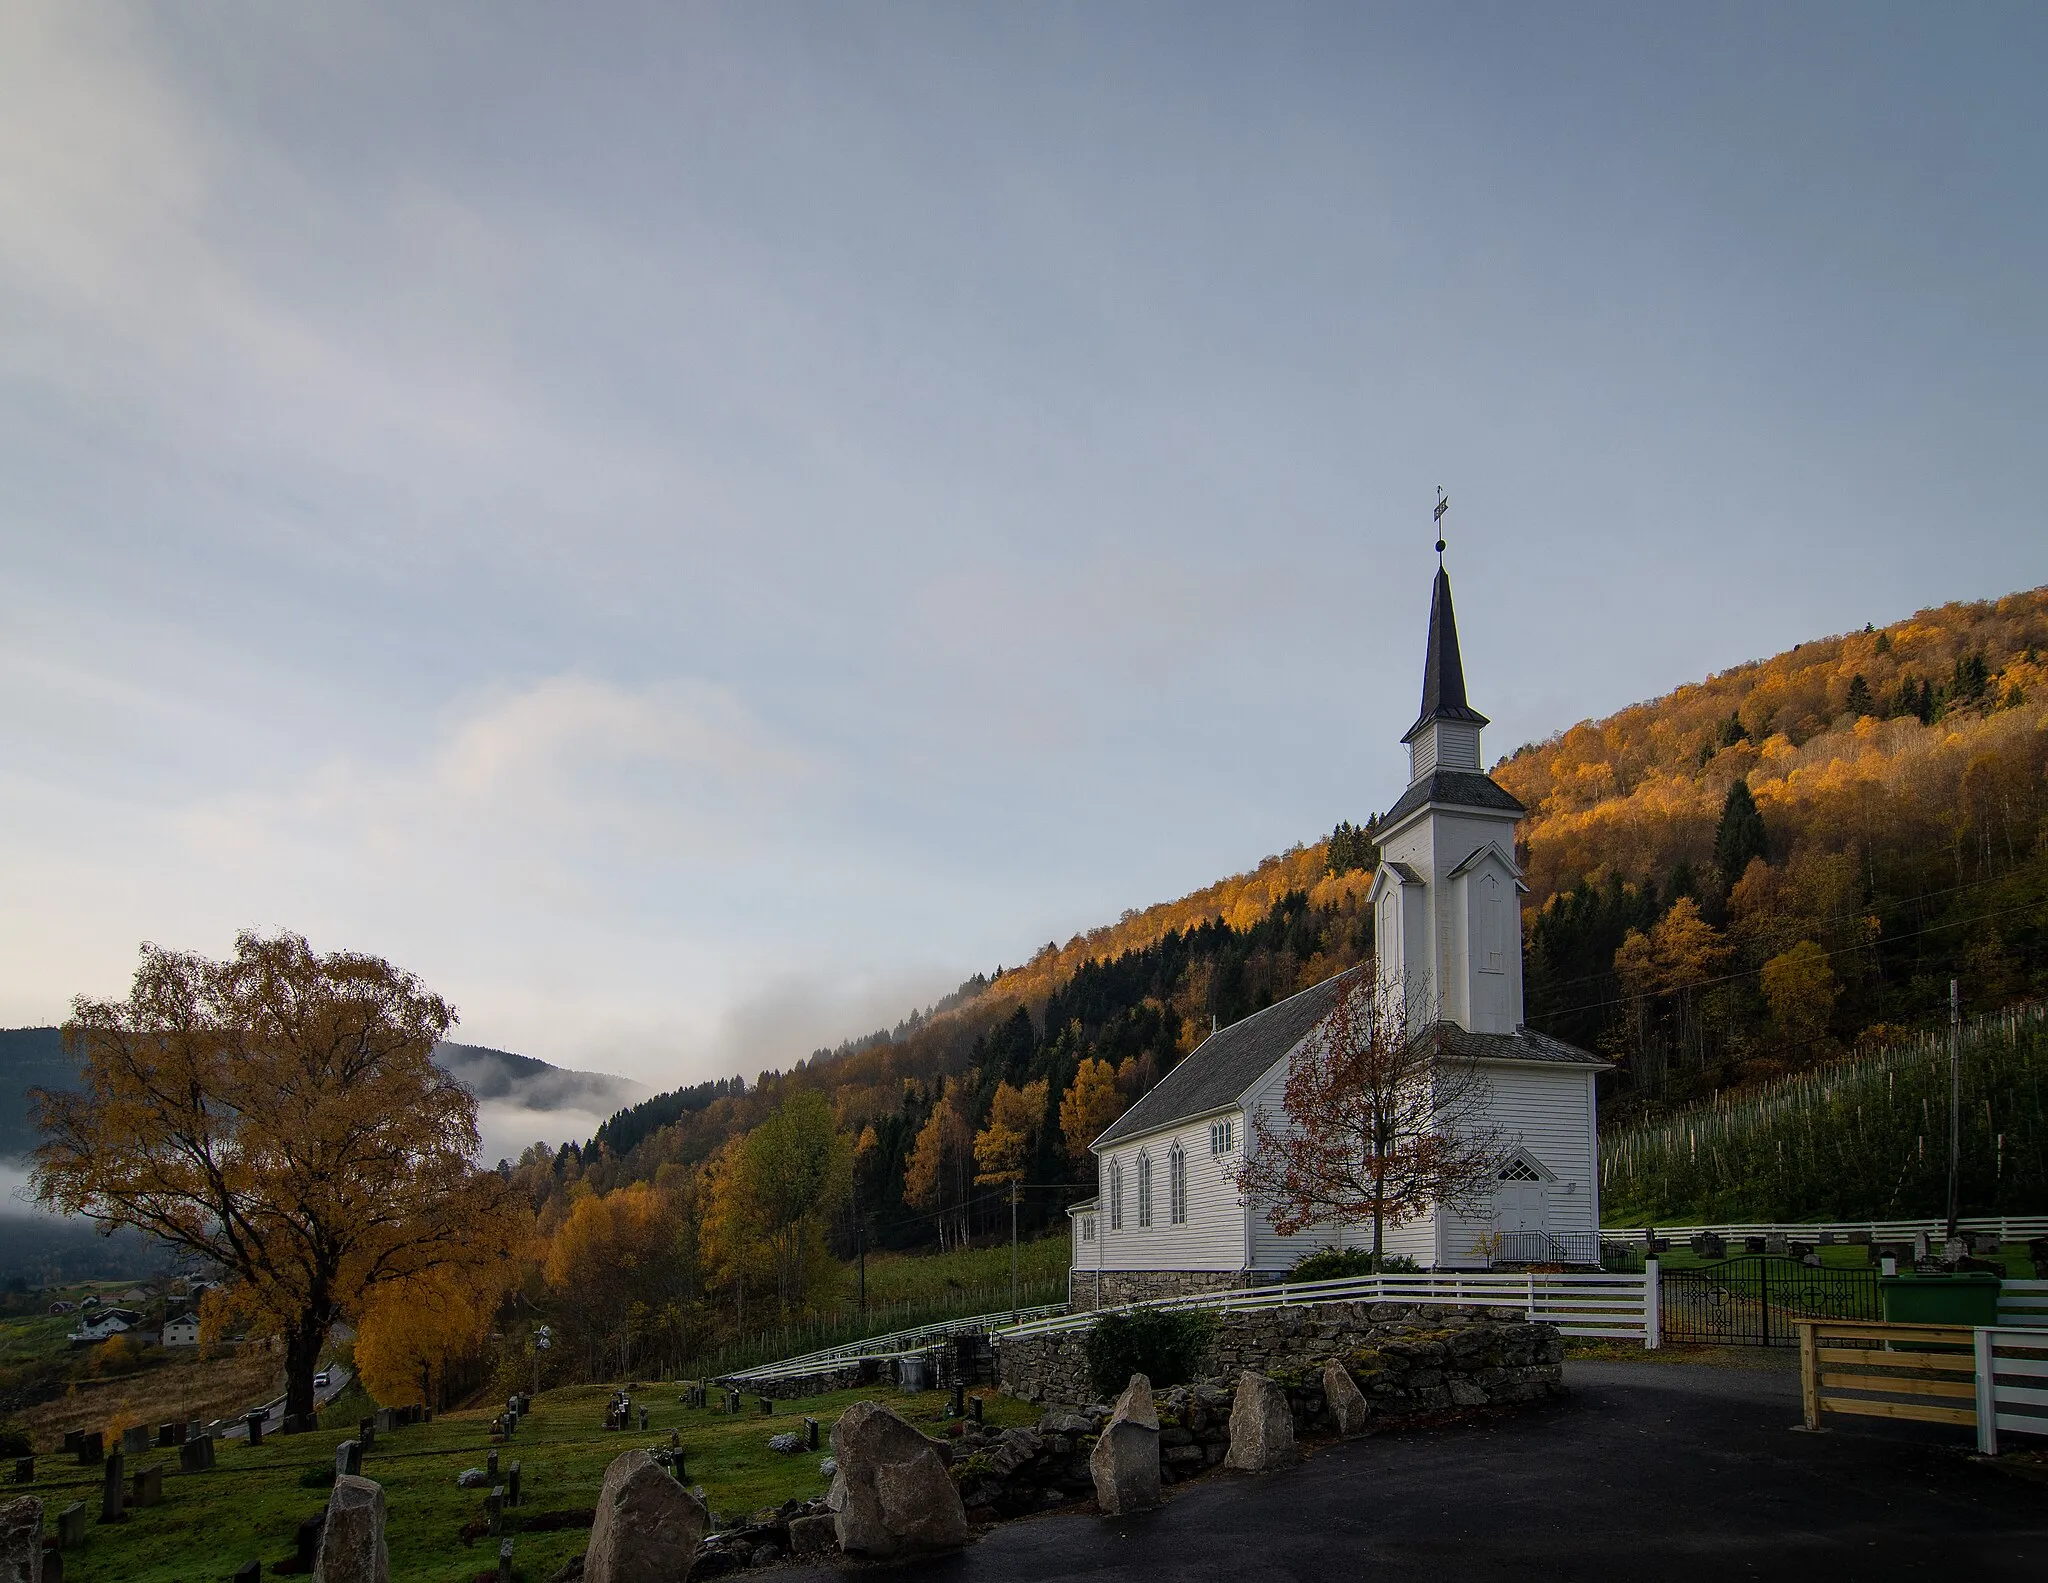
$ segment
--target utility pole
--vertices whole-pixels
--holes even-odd
[[[1012,1322],[1016,1321],[1018,1310],[1018,1283],[1019,1279],[1018,1248],[1018,1208],[1021,1191],[1021,1183],[1013,1178],[1011,1185],[1012,1235],[1012,1276],[1011,1280]]]
[[[859,1277],[859,1310],[861,1326],[865,1329],[867,1317],[867,1304],[865,1282],[864,1218],[861,1214],[857,1185],[854,1192],[854,1206],[857,1258]]]
[[[1951,1090],[1947,1204],[1947,1239],[1952,1242],[1957,1236],[1959,1207],[1960,1023],[1959,981],[1952,977],[1950,987],[1949,1043]]]

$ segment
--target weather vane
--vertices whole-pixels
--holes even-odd
[[[1438,535],[1435,546],[1440,558],[1440,568],[1446,545],[1441,525],[1448,508],[1448,498],[1443,488],[1439,486],[1437,492],[1437,501],[1434,511],[1434,518]]]

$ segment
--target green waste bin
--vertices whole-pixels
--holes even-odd
[[[1934,1275],[1905,1275],[1878,1278],[1883,1319],[1887,1322],[1978,1327],[1996,1325],[2001,1280],[1997,1275],[1982,1271]]]

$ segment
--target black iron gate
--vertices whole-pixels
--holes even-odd
[[[1750,1255],[1700,1267],[1660,1272],[1660,1327],[1663,1340],[1678,1343],[1769,1346],[1797,1344],[1796,1322],[1803,1318],[1880,1319],[1877,1271],[1808,1266],[1788,1258]]]

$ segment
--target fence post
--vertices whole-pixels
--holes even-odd
[[[1977,1327],[1973,1334],[1975,1369],[1975,1403],[1978,1452],[1983,1455],[1996,1456],[1998,1452],[1995,1375],[1995,1331],[1987,1327]]]
[[[1534,1322],[1537,1317],[1536,1296],[1535,1292],[1536,1278],[1534,1272],[1525,1272],[1525,1280],[1527,1288],[1526,1307],[1528,1321]]]
[[[1652,1254],[1645,1259],[1644,1298],[1644,1350],[1658,1350],[1661,1341],[1660,1261]]]
[[[1817,1332],[1818,1326],[1814,1321],[1804,1321],[1799,1323],[1802,1406],[1804,1426],[1807,1430],[1818,1432],[1820,1428],[1820,1407]]]

